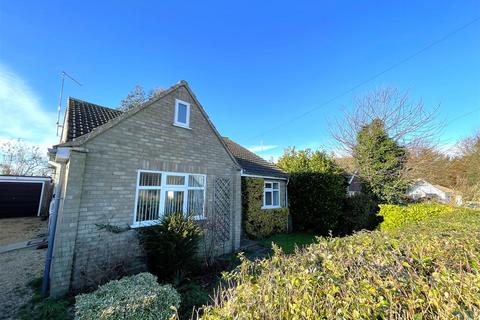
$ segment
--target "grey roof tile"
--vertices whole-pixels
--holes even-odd
[[[286,173],[273,164],[265,160],[259,156],[238,144],[226,137],[223,137],[224,142],[229,150],[233,155],[242,168],[245,174],[256,175],[268,177],[274,177],[284,179],[288,177],[287,173]]]

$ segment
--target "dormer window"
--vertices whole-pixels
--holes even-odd
[[[183,127],[188,128],[189,128],[190,108],[190,104],[184,101],[176,99],[175,102],[175,112],[174,125]]]

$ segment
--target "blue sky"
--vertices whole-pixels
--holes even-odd
[[[414,99],[422,98],[427,107],[439,106],[440,117],[450,122],[440,140],[447,146],[480,128],[480,20],[408,61],[326,105],[325,102],[395,64],[467,23],[480,16],[480,1],[314,1],[310,2],[248,1],[235,2],[143,1],[4,1],[0,3],[0,139],[21,137],[31,142],[46,145],[56,142],[55,131],[56,110],[60,84],[60,73],[63,69],[84,84],[80,88],[71,82],[66,83],[65,94],[111,107],[117,106],[122,98],[138,83],[145,88],[168,87],[182,79],[187,80],[220,132],[245,146],[257,151],[262,144],[264,151],[258,153],[267,158],[281,154],[284,147],[290,146],[333,149],[328,126],[352,105],[353,99],[379,87],[388,86],[409,91]],[[319,109],[295,121],[276,127],[321,104]]]

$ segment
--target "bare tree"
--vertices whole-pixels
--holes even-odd
[[[10,140],[0,144],[0,157],[1,155],[0,170],[1,174],[8,175],[22,175],[26,176],[39,175],[45,175],[49,173],[48,162],[46,157],[39,146],[31,145],[20,139],[15,140]]]
[[[381,88],[372,92],[361,98],[355,100],[353,109],[345,114],[343,119],[337,120],[330,130],[333,137],[341,146],[346,153],[351,155],[353,148],[356,144],[357,133],[364,127],[369,124],[375,119],[381,120],[384,124],[388,135],[401,145],[410,149],[422,143],[431,142],[440,132],[442,128],[442,124],[438,121],[436,116],[438,107],[431,111],[427,111],[422,100],[416,101],[411,100],[408,92],[400,92],[396,89],[392,88]]]

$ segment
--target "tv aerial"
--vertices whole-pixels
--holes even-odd
[[[79,86],[82,86],[82,84],[67,73],[64,71],[62,71],[61,76],[61,88],[59,98],[57,113],[56,130],[56,134],[58,138],[59,134],[59,128],[63,128],[63,125],[60,125],[60,116],[62,103],[63,97],[64,86],[65,78],[68,78]]]

